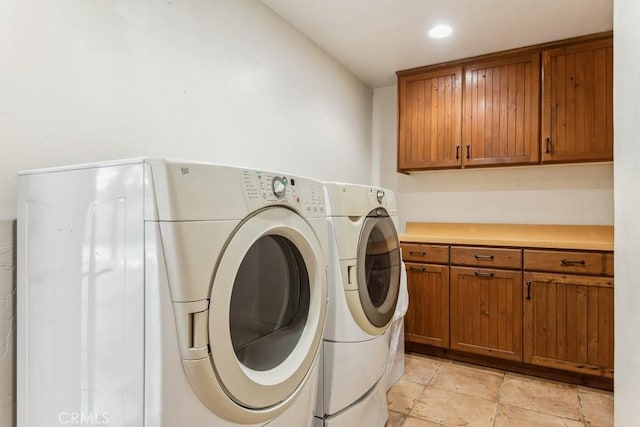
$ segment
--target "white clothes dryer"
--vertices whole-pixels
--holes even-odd
[[[376,187],[338,183],[325,183],[330,232],[329,253],[329,308],[323,346],[322,381],[318,398],[316,426],[349,426],[353,425],[384,426],[387,420],[386,385],[385,371],[389,357],[389,338],[386,334],[395,312],[400,289],[401,257],[397,229],[397,211],[393,192]]]
[[[319,182],[284,174],[202,163],[155,159],[133,160],[23,172],[18,177],[18,427],[42,427],[74,422],[123,426],[300,426],[313,424],[318,378],[318,362],[327,307],[326,259],[328,234],[323,187]]]

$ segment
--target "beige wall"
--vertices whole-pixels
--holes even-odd
[[[614,5],[614,78],[615,180],[615,281],[615,425],[623,427],[640,425],[640,252],[640,57],[638,47],[640,43],[640,27],[637,22],[640,17],[640,2],[636,0],[615,0]]]
[[[396,86],[391,86],[374,90],[373,125],[373,182],[397,191],[399,219],[402,229],[408,221],[512,223],[571,224],[591,224],[608,225],[613,224],[613,167],[612,163],[532,166],[416,172],[409,175],[396,173],[396,149],[397,117]]]
[[[15,280],[15,221],[7,220],[0,220],[0,426],[11,426],[15,425],[15,346],[15,299],[16,295]]]
[[[170,157],[285,171],[293,174],[365,184],[370,176],[372,90],[260,1],[216,0],[161,1],[3,0],[0,4],[0,135],[2,150],[0,157],[0,219],[15,219],[16,173],[20,170],[142,156]]]
[[[16,215],[16,175],[19,170],[140,156],[174,157],[276,170],[324,179],[367,183],[370,176],[372,90],[260,1],[219,0],[159,2],[150,0],[105,2],[78,0],[9,0],[0,2],[0,136],[0,221],[0,250],[0,427],[13,426],[15,298],[12,222]]]

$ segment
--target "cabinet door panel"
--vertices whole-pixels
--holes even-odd
[[[612,38],[598,41],[572,45],[543,52],[542,151],[543,162],[594,161],[613,159],[613,47]]]
[[[398,84],[398,170],[414,170],[418,169],[459,167],[461,163],[460,151],[462,103],[461,67],[451,68],[417,74],[399,76]]]
[[[539,141],[538,132],[539,110],[539,70],[540,64],[539,53],[535,53],[469,65],[465,67],[465,85],[463,127],[463,162],[464,166],[484,165],[537,163],[539,159]]]
[[[408,310],[405,316],[405,339],[408,341],[448,348],[449,342],[449,270],[447,266],[423,264],[406,263],[409,298]]]
[[[522,273],[514,271],[492,270],[458,267],[452,267],[450,288],[451,314],[451,348],[481,354],[513,360],[522,360]]]
[[[569,276],[558,274],[526,273],[524,279],[525,311],[525,334],[524,361],[529,363],[607,377],[613,377],[613,278]]]

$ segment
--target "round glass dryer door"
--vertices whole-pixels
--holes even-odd
[[[245,367],[258,371],[266,371],[280,365],[292,352],[299,340],[305,325],[309,309],[309,281],[308,272],[303,258],[296,246],[288,238],[278,235],[267,235],[261,237],[251,246],[241,263],[233,285],[229,320],[232,345],[237,358]]]
[[[399,241],[395,226],[385,209],[379,208],[371,212],[364,221],[358,245],[358,264],[357,268],[359,297],[365,314],[369,321],[376,327],[384,327],[389,323],[394,314],[399,293],[401,269],[401,262]]]
[[[294,396],[304,383],[319,350],[326,313],[326,278],[324,274],[325,265],[320,244],[312,228],[302,217],[285,208],[270,208],[259,212],[244,221],[227,243],[216,270],[212,286],[209,313],[209,337],[212,365],[220,384],[226,395],[242,408],[261,411],[274,410]]]

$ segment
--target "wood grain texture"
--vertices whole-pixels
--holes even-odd
[[[449,270],[448,266],[414,263],[406,263],[408,293],[409,291],[409,304],[404,323],[406,341],[414,342],[442,347],[448,347],[449,343]]]
[[[495,268],[522,269],[522,250],[516,249],[493,248],[484,246],[480,247],[467,247],[453,246],[451,249],[451,265],[473,266],[485,268]]]
[[[405,262],[418,262],[438,264],[449,264],[449,246],[445,245],[414,244],[402,244],[402,257]]]
[[[432,168],[444,168],[459,167],[461,163],[460,154],[456,160],[456,146],[460,147],[461,135],[462,95],[461,79],[462,71],[460,67],[450,68],[399,77],[398,84],[398,170],[403,171]]]
[[[550,274],[524,273],[524,361],[533,364],[611,378],[613,374],[614,331],[613,318],[613,279],[605,280],[601,277],[573,276]],[[531,298],[527,298],[528,292],[528,286]]]
[[[605,275],[613,272],[609,270],[613,263],[613,254],[605,252],[595,252],[539,250],[530,250],[528,249],[524,251],[524,269],[531,271],[542,271],[566,273],[596,275]]]
[[[486,62],[466,64],[465,71],[463,129],[463,144],[465,148],[463,166],[476,166],[502,164],[520,164],[537,163],[539,159],[539,144],[538,127],[539,119],[540,65],[539,52],[497,59]]]
[[[450,290],[451,311],[450,326],[450,347],[454,349],[512,360],[522,360],[522,276],[520,271],[490,270],[461,267],[451,267]]]
[[[612,76],[613,46],[612,38],[574,44],[543,51],[542,111],[541,120],[542,126],[543,162],[563,162],[604,161],[613,160],[613,80]],[[550,137],[550,144],[546,146],[545,139]]]

